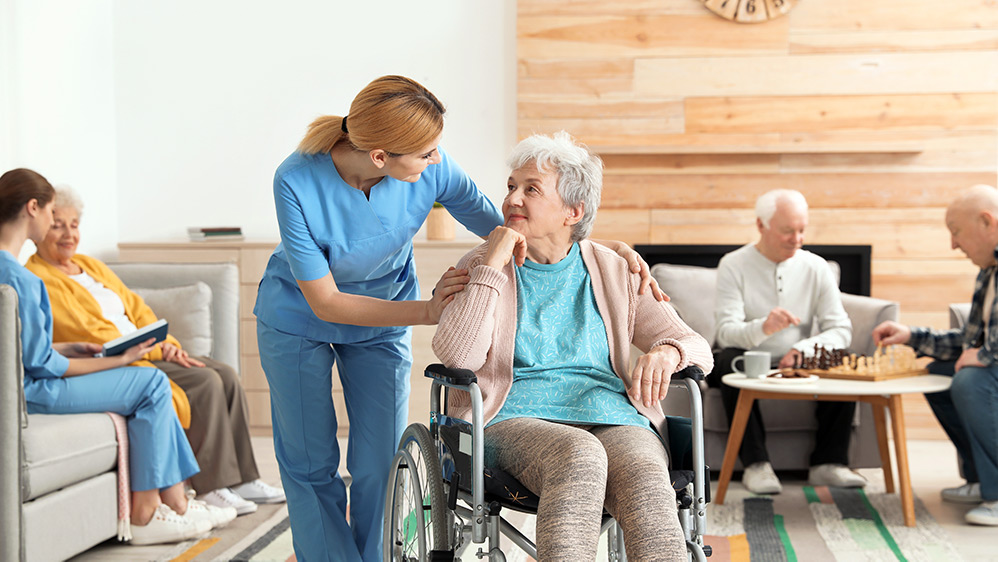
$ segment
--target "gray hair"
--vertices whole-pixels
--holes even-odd
[[[75,210],[79,216],[82,216],[84,205],[82,200],[73,188],[65,184],[55,185],[55,203],[54,207],[59,208],[67,208]]]
[[[765,193],[758,198],[756,202],[755,209],[756,216],[762,223],[765,228],[769,229],[770,221],[775,213],[780,202],[786,202],[791,204],[802,210],[806,211],[808,207],[807,201],[799,191],[788,189],[776,189]]]
[[[554,172],[558,174],[557,190],[566,206],[570,207],[583,206],[583,218],[572,227],[572,242],[583,240],[591,234],[601,198],[603,163],[599,157],[565,131],[560,131],[551,136],[536,134],[521,141],[513,150],[507,162],[511,169],[519,169],[532,161],[541,172]]]

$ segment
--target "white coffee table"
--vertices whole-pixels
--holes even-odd
[[[764,378],[752,379],[739,374],[729,374],[722,378],[723,383],[741,389],[729,433],[715,499],[719,504],[723,504],[744,434],[748,417],[755,399],[867,402],[872,406],[887,493],[895,493],[885,414],[885,410],[890,413],[898,469],[899,489],[905,525],[915,526],[914,507],[907,456],[906,441],[901,395],[909,393],[931,393],[949,389],[952,378],[936,375],[923,375],[873,382],[823,378],[810,383],[774,382]]]

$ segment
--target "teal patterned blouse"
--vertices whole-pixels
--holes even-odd
[[[526,417],[584,425],[627,425],[651,428],[650,421],[639,413],[628,400],[624,383],[613,371],[605,326],[596,304],[589,275],[576,242],[565,259],[553,264],[538,264],[529,260],[516,269],[517,289],[517,317],[512,386],[503,406],[489,425],[508,419]]]

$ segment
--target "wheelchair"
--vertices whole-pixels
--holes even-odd
[[[484,466],[483,400],[474,372],[435,364],[427,367],[424,374],[433,380],[430,399],[430,427],[415,422],[404,431],[390,471],[384,513],[383,558],[384,562],[452,562],[460,559],[473,544],[479,546],[473,557],[491,562],[503,562],[507,559],[500,547],[500,535],[504,535],[515,545],[536,559],[536,545],[500,515],[505,508],[529,514],[536,514],[538,497],[505,472]],[[703,543],[709,494],[703,444],[702,406],[699,382],[705,376],[699,367],[691,366],[674,374],[670,383],[670,389],[686,388],[690,402],[690,418],[667,416],[671,476],[677,497],[677,509],[686,541],[688,559],[704,562],[712,549]],[[626,562],[623,533],[612,517],[604,511],[601,530],[607,537],[608,557],[611,562]],[[472,423],[445,415],[449,389],[469,392],[472,404]]]

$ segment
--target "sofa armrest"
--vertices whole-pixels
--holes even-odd
[[[23,535],[21,511],[21,462],[23,451],[21,444],[22,420],[25,416],[23,397],[23,368],[21,360],[20,331],[16,292],[10,285],[0,284],[0,451],[4,451],[0,458],[0,528],[6,540],[0,541],[0,560],[20,560]]]
[[[872,337],[872,330],[882,322],[889,320],[897,321],[899,316],[899,303],[870,297],[841,293],[843,306],[851,321],[853,330],[852,341],[849,350],[858,355],[872,355],[877,349]]]
[[[949,305],[950,327],[952,329],[963,329],[967,322],[970,313],[971,303],[954,303]]]
[[[112,263],[108,264],[128,287],[133,288],[159,289],[191,285],[199,281],[203,282],[211,288],[212,358],[232,366],[239,372],[239,282],[238,267],[232,263],[136,263]]]

